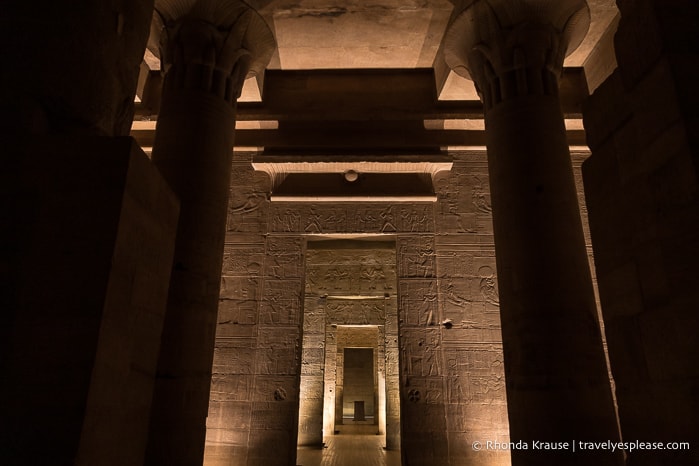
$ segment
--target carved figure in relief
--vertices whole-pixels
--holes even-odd
[[[380,232],[394,231],[392,232],[398,231],[393,223],[394,221],[394,216],[392,210],[392,205],[380,212],[380,216],[383,220],[383,225]]]
[[[458,359],[449,359],[447,362],[448,369],[447,370],[449,377],[447,383],[447,393],[448,401],[452,403],[460,403],[463,398],[463,392],[460,377],[458,371]]]
[[[314,207],[311,207],[308,221],[304,230],[307,233],[322,233],[322,228],[321,221],[322,219],[320,214],[318,214]]]
[[[440,369],[435,351],[438,345],[433,338],[429,344],[424,344],[424,340],[421,342],[424,346],[423,371],[422,376],[436,376],[440,375]]]
[[[377,281],[383,281],[385,278],[385,274],[382,267],[378,264],[374,264],[370,266],[363,268],[360,274],[360,278],[368,281],[368,289],[372,290],[376,290]],[[386,286],[384,283],[384,289]]]
[[[433,318],[434,320],[434,307],[438,299],[438,295],[436,291],[434,282],[433,281],[425,291],[422,297],[422,300],[417,312],[417,321],[420,325],[420,316],[426,315],[425,324],[427,326],[434,325]]]
[[[265,301],[266,306],[262,306],[267,309],[267,323],[279,323],[280,313],[278,308],[279,304],[279,301],[281,297],[281,293],[277,291],[271,294]]]
[[[471,303],[471,300],[463,297],[457,294],[454,290],[454,285],[452,281],[453,280],[449,280],[447,284],[445,292],[446,296],[446,300],[450,303],[460,306],[462,306],[468,303]]]
[[[277,362],[277,358],[275,353],[275,349],[271,344],[265,351],[265,362],[264,360],[265,366],[265,374],[272,374],[276,373]]]
[[[337,268],[331,268],[326,271],[325,276],[325,280],[331,283],[334,289],[341,289],[342,285],[341,281],[347,279],[349,276],[348,272],[341,270]]]
[[[269,262],[272,274],[274,278],[283,278],[282,269],[283,268],[282,264],[280,264],[278,257],[274,256],[269,256],[269,258],[270,262]]]
[[[306,274],[306,279],[305,290],[307,294],[312,294],[316,292],[317,279],[318,273],[317,269],[313,267],[307,267]]]
[[[480,285],[481,294],[485,299],[486,302],[494,305],[499,306],[499,297],[497,292],[495,274],[491,267],[487,266],[483,266],[479,268],[479,276],[481,276]]]
[[[492,213],[492,208],[486,196],[481,180],[477,177],[475,177],[476,182],[474,185],[472,192],[472,197],[473,203],[476,208],[479,212],[486,213]]]
[[[355,217],[356,219],[356,223],[360,226],[359,231],[365,230],[370,228],[376,223],[378,219],[372,215],[372,211],[368,210],[358,210]]]
[[[322,328],[321,321],[324,315],[320,314],[316,314],[315,312],[306,312],[304,315],[304,321],[303,323],[304,331],[308,333],[318,333],[322,332]]]
[[[262,204],[267,200],[267,196],[265,193],[257,192],[252,191],[248,193],[247,198],[244,203],[238,206],[229,208],[231,213],[245,214],[259,209]]]
[[[476,395],[488,395],[489,400],[492,401],[498,396],[500,396],[495,393],[504,390],[504,381],[502,375],[491,374],[490,376],[483,378],[474,378],[473,384],[476,388]]]
[[[372,302],[362,302],[361,305],[365,316],[373,316],[368,321],[376,322],[380,322],[382,320],[383,308],[381,305],[376,304]]]
[[[328,313],[328,317],[334,322],[340,322],[344,320],[351,311],[352,305],[347,303],[334,303],[328,305],[327,309]]]
[[[341,230],[340,225],[345,220],[345,216],[344,212],[338,212],[334,211],[328,214],[324,220],[325,225],[331,230],[334,231]]]
[[[234,373],[243,374],[252,374],[251,359],[242,357],[240,353],[234,350],[231,355],[230,367],[234,369]],[[246,353],[246,355],[250,355]]]
[[[417,248],[417,256],[407,256],[408,261],[412,263],[415,274],[414,276],[420,276],[425,278],[433,275],[433,267],[434,249],[430,239],[425,239],[422,245]]]
[[[404,230],[407,225],[412,233],[418,225],[418,217],[417,213],[413,210],[401,209],[401,216],[403,220]]]
[[[422,216],[414,209],[409,210],[404,209],[400,212],[403,219],[404,227],[407,230],[405,226],[409,227],[409,231],[413,232],[418,231],[422,231],[426,230],[427,222],[428,219],[425,210],[422,211]]]
[[[456,209],[454,209],[453,214],[456,218],[456,222],[457,230],[458,233],[475,233],[478,231],[473,226],[469,225],[469,227],[464,226],[462,217],[460,213],[456,212]]]
[[[300,220],[300,215],[296,212],[291,209],[286,209],[283,215],[279,214],[281,213],[277,211],[273,220],[273,229],[276,231],[281,231],[288,232],[297,231],[299,226]]]

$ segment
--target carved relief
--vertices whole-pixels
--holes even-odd
[[[295,209],[287,208],[284,209],[276,208],[273,215],[271,229],[276,232],[292,232],[299,231],[301,218],[299,213]]]
[[[249,401],[252,396],[252,381],[253,377],[249,375],[227,374],[214,373],[212,374],[210,402]]]
[[[225,299],[234,300],[247,300],[254,301],[259,299],[262,281],[261,278],[243,277],[222,276],[220,292],[220,296],[221,300]]]
[[[441,345],[439,333],[435,331],[412,329],[401,330],[401,355],[403,367],[403,376],[420,376],[429,377],[442,375],[441,352]]]
[[[497,289],[497,284],[494,270],[489,266],[481,266],[478,271],[480,279],[479,285],[481,294],[486,302],[495,306],[499,306],[499,297]]]
[[[483,154],[458,156],[453,174],[438,175],[437,204],[341,204],[259,203],[251,193],[265,191],[245,176],[231,205],[231,215],[251,218],[266,210],[266,219],[257,232],[266,236],[265,245],[228,245],[222,295],[238,304],[239,315],[244,302],[257,303],[255,329],[254,353],[218,354],[232,361],[233,370],[266,377],[261,401],[282,406],[299,395],[281,382],[286,377],[303,376],[301,384],[311,403],[329,399],[332,411],[343,394],[343,348],[350,343],[376,347],[377,370],[386,374],[387,424],[397,428],[400,396],[410,411],[411,433],[432,430],[435,418],[445,422],[445,407],[466,408],[505,404],[501,348],[482,345],[484,341],[498,343],[499,327],[497,287],[490,221],[491,209]],[[396,239],[395,248],[370,248],[326,249],[313,235],[354,232],[393,235]],[[217,397],[229,397],[237,387],[248,394],[252,376],[245,380],[227,379],[216,383]],[[472,431],[478,418],[477,411],[464,410],[472,417],[454,420],[449,413],[446,423],[460,432]],[[313,435],[321,426],[322,419],[316,415],[299,417],[298,428],[303,435]],[[351,337],[341,331],[341,325],[380,325],[371,336]],[[256,408],[255,426],[263,426],[280,416],[276,411]],[[216,362],[216,369],[229,370],[228,366]],[[448,329],[444,324],[445,318],[453,322]],[[435,213],[440,218],[435,228]]]
[[[263,324],[299,324],[301,317],[301,285],[300,281],[286,280],[281,281],[269,281],[265,288],[262,301],[260,303],[259,321]]]
[[[213,372],[219,374],[252,374],[253,370],[255,351],[253,348],[246,348],[223,346],[218,346],[214,352],[214,357]]]
[[[255,365],[256,374],[295,374],[300,368],[300,344],[299,340],[300,336],[298,327],[260,327],[259,329]]]
[[[475,181],[473,185],[472,192],[472,200],[473,204],[478,212],[488,214],[492,213],[492,208],[490,202],[490,192],[484,189],[482,181],[478,177],[474,177]]]
[[[257,323],[257,308],[258,302],[254,300],[221,299],[219,302],[218,321],[219,327],[227,324],[240,325],[253,325]]]
[[[399,242],[399,268],[401,277],[417,277],[424,278],[436,276],[435,257],[434,241],[433,237],[427,236],[422,237],[408,238],[402,238]]]
[[[303,276],[303,258],[300,238],[286,238],[275,237],[267,239],[267,248],[264,268],[266,277],[279,279],[294,278]]]
[[[404,280],[399,283],[400,289],[400,305],[399,316],[405,326],[429,326],[436,325],[439,319],[438,310],[438,293],[436,280]]]
[[[238,245],[234,246],[230,245],[225,245],[224,252],[222,274],[225,276],[253,276],[261,275],[264,259],[264,249],[261,247],[246,247]]]

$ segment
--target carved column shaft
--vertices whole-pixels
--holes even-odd
[[[235,113],[234,107],[256,51],[250,43],[250,29],[265,24],[250,10],[238,4],[237,17],[225,24],[215,23],[195,5],[195,9],[176,20],[166,21],[161,54],[165,72],[162,100],[153,151],[153,161],[182,201],[165,323],[161,346],[149,441],[148,464],[177,465],[201,464],[203,456],[224,242],[230,179]]]
[[[486,135],[497,264],[511,440],[565,442],[570,446],[563,451],[512,450],[513,465],[566,464],[620,464],[621,456],[607,452],[573,452],[570,444],[575,440],[614,440],[618,438],[615,415],[601,337],[563,118],[557,93],[557,81],[568,45],[580,39],[586,29],[587,6],[584,1],[542,3],[532,6],[535,2],[510,2],[480,0],[470,5],[453,23],[447,37],[447,59],[451,67],[474,79],[485,106]]]

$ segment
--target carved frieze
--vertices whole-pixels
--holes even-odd
[[[330,205],[319,205],[303,203],[280,203],[271,204],[269,228],[271,232],[279,233],[316,234],[349,233],[356,232],[380,234],[405,232],[409,233],[430,232],[434,230],[434,212],[432,203],[400,204],[364,204],[338,203]]]

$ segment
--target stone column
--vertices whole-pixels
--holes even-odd
[[[689,448],[628,452],[627,463],[634,466],[699,465],[699,367],[695,361],[699,350],[699,316],[696,305],[699,299],[699,135],[696,112],[699,96],[696,84],[699,79],[699,42],[696,37],[699,3],[656,0],[617,1],[622,17],[613,43],[618,67],[585,103],[584,116],[587,138],[592,154],[583,165],[586,200],[611,368],[614,375],[622,435],[627,439],[657,442],[688,442]]]
[[[106,2],[79,0],[71,2],[4,2],[0,23],[0,166],[0,311],[2,318],[0,325],[0,458],[3,465],[143,465],[155,371],[173,254],[179,202],[135,141],[128,136],[132,120],[134,96],[153,11],[153,0],[122,0]]]
[[[171,9],[155,7],[158,18],[164,25],[161,38],[161,62],[165,73],[161,109],[157,126],[152,159],[181,201],[181,207],[167,310],[160,353],[148,450],[148,463],[155,465],[184,465],[201,464],[203,456],[227,211],[235,115],[235,103],[247,74],[262,71],[274,49],[274,39],[264,21],[242,2],[190,1],[166,6]]]
[[[453,21],[446,36],[445,53],[449,67],[474,80],[484,103],[503,340],[511,442],[527,441],[529,450],[512,450],[513,465],[621,464],[621,454],[607,451],[572,451],[572,441],[618,440],[617,426],[605,360],[563,118],[558,97],[558,79],[566,53],[574,49],[585,34],[590,21],[585,0],[557,1],[528,1],[482,0],[470,3]],[[568,442],[567,450],[547,451],[534,449],[533,441]]]

